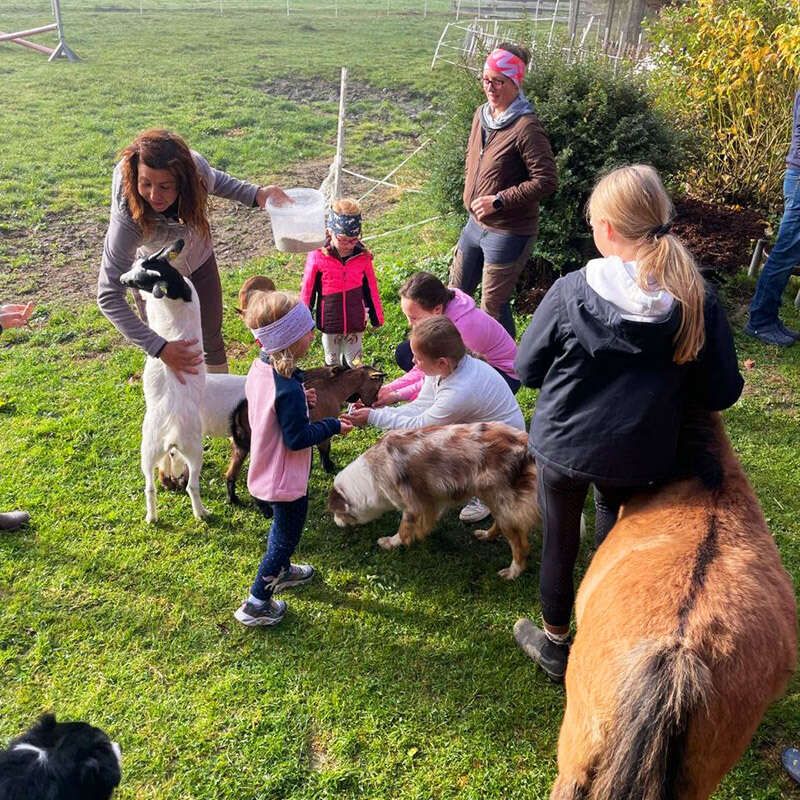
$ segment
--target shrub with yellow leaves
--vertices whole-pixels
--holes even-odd
[[[679,5],[666,7],[647,27],[653,65],[651,80],[662,108],[675,115],[677,123],[691,133],[696,145],[696,157],[686,170],[686,179],[694,193],[715,199],[773,207],[782,206],[781,185],[785,158],[791,135],[791,114],[793,97],[800,83],[800,3],[796,0],[690,0]]]

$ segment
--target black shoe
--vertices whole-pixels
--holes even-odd
[[[559,683],[563,683],[567,665],[571,641],[564,644],[556,644],[548,638],[544,631],[536,626],[528,618],[521,618],[514,624],[514,636],[521,649],[535,662],[539,665],[552,681]]]
[[[795,343],[795,339],[783,330],[779,323],[774,323],[766,327],[755,329],[749,322],[744,329],[744,333],[765,343],[782,347],[787,347],[791,346]]]
[[[30,520],[30,515],[24,511],[13,511],[0,513],[0,530],[9,531],[15,531],[27,525]]]
[[[778,322],[778,326],[782,332],[796,341],[800,341],[800,331],[795,330],[787,327],[783,322],[779,320]]]

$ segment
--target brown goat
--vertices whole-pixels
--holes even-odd
[[[705,419],[705,453],[717,467],[706,474],[705,482],[696,478],[678,481],[652,493],[639,494],[623,508],[619,521],[595,554],[576,598],[577,633],[566,671],[567,702],[558,747],[559,773],[550,800],[705,800],[745,751],[768,705],[783,692],[796,665],[797,627],[794,591],[755,496],[730,445],[718,414]]]
[[[371,366],[349,367],[335,366],[307,369],[304,373],[304,385],[306,389],[316,389],[317,399],[315,406],[310,409],[310,420],[315,421],[328,417],[338,417],[344,402],[360,399],[366,406],[375,402],[385,374]],[[249,453],[251,432],[249,422],[247,401],[243,400],[235,409],[232,419],[231,434],[233,439],[231,456],[226,473],[226,482],[228,499],[232,504],[237,502],[235,487],[243,462]],[[337,470],[330,456],[330,438],[318,444],[322,464],[325,471],[331,474]]]

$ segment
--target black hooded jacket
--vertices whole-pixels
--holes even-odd
[[[541,389],[531,427],[530,445],[536,459],[568,474],[609,484],[638,485],[661,482],[673,475],[682,417],[689,403],[714,412],[731,406],[739,397],[743,386],[729,324],[713,290],[707,289],[705,307],[706,343],[697,360],[681,365],[673,363],[673,339],[681,322],[681,307],[676,303],[665,320],[658,322],[636,322],[623,319],[617,309],[588,286],[584,269],[558,279],[541,302],[519,344],[515,367],[524,386]]]

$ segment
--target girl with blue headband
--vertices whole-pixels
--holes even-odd
[[[235,613],[236,620],[247,626],[271,626],[279,623],[286,612],[286,602],[272,598],[276,592],[307,583],[314,575],[313,566],[306,564],[292,564],[290,560],[300,540],[308,509],[308,484],[313,446],[335,434],[346,435],[353,427],[348,421],[330,417],[311,423],[307,406],[316,399],[306,395],[296,363],[307,354],[315,335],[314,321],[307,307],[293,294],[276,291],[254,291],[248,297],[243,319],[261,346],[260,356],[252,363],[245,385],[251,431],[250,467],[248,473],[248,489],[265,518],[274,517],[269,533],[267,549],[247,599]]]
[[[343,198],[333,202],[327,221],[327,240],[325,246],[309,253],[301,286],[301,299],[314,313],[317,326],[321,331],[326,365],[336,365],[344,361],[350,365],[358,365],[362,359],[362,340],[368,316],[374,328],[382,325],[384,318],[371,254],[360,241],[362,220],[360,206],[355,200]]]

